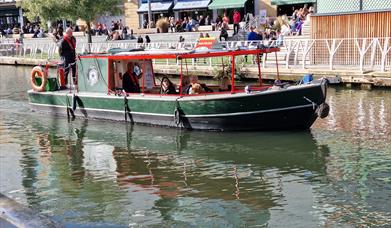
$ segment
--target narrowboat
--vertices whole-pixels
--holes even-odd
[[[80,55],[76,63],[78,73],[74,85],[68,85],[68,89],[58,89],[60,85],[64,86],[63,69],[58,70],[57,75],[53,78],[48,77],[48,67],[34,67],[31,76],[32,89],[28,91],[29,102],[33,110],[37,111],[77,118],[100,119],[122,121],[138,124],[189,129],[216,131],[284,130],[298,130],[309,129],[318,117],[323,118],[327,116],[330,107],[325,102],[327,90],[327,80],[321,80],[291,85],[283,83],[277,83],[270,85],[265,85],[262,80],[260,64],[260,56],[280,51],[278,47],[258,46],[254,48],[242,48],[238,47],[234,50],[211,48],[201,46],[191,50],[178,50],[174,49],[160,50],[132,49],[113,49],[105,53],[91,53]],[[230,59],[230,64],[221,66],[230,69],[227,90],[220,91],[218,85],[207,85],[203,84],[200,91],[195,92],[197,81],[192,79],[191,83],[186,82],[189,76],[187,68],[187,60],[207,58]],[[162,59],[173,62],[180,66],[180,76],[178,85],[171,85],[175,88],[171,94],[162,93],[162,85],[154,71],[154,62]],[[239,85],[235,75],[235,61],[237,57],[254,55],[258,66],[259,80],[255,85],[243,84]],[[127,83],[137,84],[137,90],[129,90]]]

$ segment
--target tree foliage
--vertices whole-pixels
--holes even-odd
[[[52,21],[63,18],[60,12],[64,11],[63,10],[63,6],[62,1],[52,0],[23,0],[25,1],[21,1],[17,2],[18,6],[22,7],[24,14],[30,21],[34,21],[37,16],[39,16],[39,17],[42,22]]]
[[[87,32],[91,31],[90,30],[90,22],[94,21],[98,16],[107,15],[119,15],[121,12],[120,5],[123,4],[123,0],[23,0],[17,3],[22,7],[25,16],[30,20],[34,20],[38,16],[40,17],[41,21],[46,24],[47,21],[52,21],[66,19],[74,22],[78,19],[86,20],[87,26]],[[91,38],[89,35],[89,42],[91,42]]]

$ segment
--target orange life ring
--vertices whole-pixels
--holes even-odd
[[[30,78],[31,85],[34,91],[41,92],[45,90],[45,88],[47,81],[47,74],[45,70],[40,66],[36,66],[32,69],[31,76],[31,80]],[[41,77],[42,81],[41,85],[39,87],[36,83],[35,77],[37,76]]]

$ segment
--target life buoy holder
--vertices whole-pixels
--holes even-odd
[[[47,83],[47,72],[40,66],[36,66],[32,69],[31,73],[31,77],[30,82],[33,90],[37,92],[41,92],[45,90],[45,87]],[[36,76],[41,77],[42,83],[41,81],[41,85],[38,86],[35,79]]]

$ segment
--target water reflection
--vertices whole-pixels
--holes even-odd
[[[391,186],[391,162],[391,127],[391,106],[386,104],[391,104],[391,91],[385,90],[364,91],[360,90],[344,90],[336,89],[336,93],[329,94],[329,101],[331,108],[328,120],[318,121],[314,127],[331,131],[313,131],[319,143],[326,143],[331,153],[327,159],[326,166],[327,181],[322,182],[317,189],[319,201],[319,206],[324,213],[325,225],[332,226],[339,224],[361,224],[367,226],[384,226],[391,223],[391,208],[389,204],[381,203],[391,201],[389,190]]]
[[[325,158],[329,152],[326,147],[317,144],[310,132],[276,133],[218,133],[196,132],[138,126],[109,122],[90,122],[79,120],[71,122],[57,118],[46,118],[43,122],[38,116],[32,115],[23,127],[31,132],[30,142],[34,147],[22,150],[23,158],[20,162],[23,169],[23,188],[30,206],[51,215],[55,215],[66,221],[77,223],[87,221],[95,223],[125,224],[130,223],[146,225],[159,224],[199,224],[210,225],[215,223],[201,218],[209,216],[221,224],[249,225],[266,224],[270,218],[269,209],[281,205],[284,197],[284,186],[281,182],[281,175],[288,173],[304,181],[325,174]],[[238,217],[231,219],[231,213],[236,213]]]
[[[391,90],[362,91],[358,90],[330,89],[328,99],[331,109],[329,118],[316,121],[310,132],[224,133],[194,132],[128,125],[121,123],[76,120],[68,123],[64,118],[55,118],[38,113],[31,114],[26,97],[29,68],[2,67],[0,89],[0,191],[70,226],[150,226],[154,225],[171,226],[233,227],[254,226],[286,227],[347,226],[386,226],[391,223],[391,207],[386,202],[391,201],[391,140]],[[14,74],[21,74],[19,78],[9,77]]]
[[[318,128],[327,129],[333,131],[340,131],[351,132],[354,136],[353,141],[356,143],[367,144],[369,146],[377,146],[377,144],[389,139],[391,132],[391,90],[376,90],[372,91],[358,90],[346,90],[339,88],[335,89],[332,89],[328,95],[328,102],[330,105],[330,114],[326,119],[320,120],[315,123],[314,128]]]

